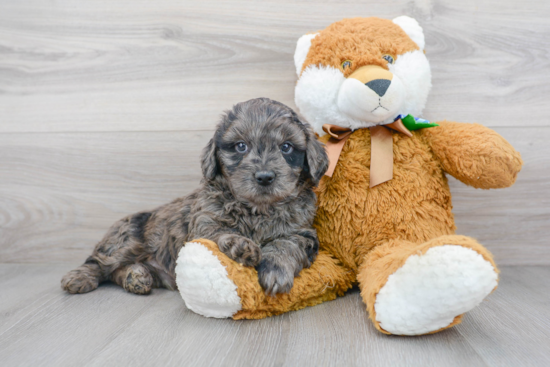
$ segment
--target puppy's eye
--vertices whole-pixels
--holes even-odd
[[[352,61],[350,60],[346,60],[342,62],[341,66],[343,70],[345,70],[352,67]]]
[[[386,60],[389,64],[393,64],[394,62],[394,57],[388,54],[386,54],[381,57]]]
[[[291,154],[294,149],[294,147],[289,143],[285,143],[281,145],[281,150],[283,154]]]
[[[247,152],[248,148],[246,144],[243,142],[238,142],[235,146],[235,150],[239,153],[243,154]]]

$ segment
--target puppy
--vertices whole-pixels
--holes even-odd
[[[102,282],[110,280],[132,293],[147,294],[156,286],[176,290],[174,271],[179,250],[185,243],[194,239],[205,238],[214,241],[227,256],[243,265],[256,267],[261,285],[268,294],[290,292],[294,278],[305,267],[309,267],[317,255],[319,244],[315,230],[312,226],[315,210],[316,198],[313,190],[328,167],[328,158],[322,145],[317,140],[310,126],[299,119],[294,111],[281,103],[265,98],[260,98],[237,104],[223,115],[214,135],[203,151],[201,161],[203,177],[200,187],[194,193],[153,210],[131,215],[115,223],[99,243],[84,264],[64,276],[61,282],[63,289],[70,293],[84,293],[94,290]]]

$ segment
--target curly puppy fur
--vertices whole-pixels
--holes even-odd
[[[61,282],[63,289],[70,293],[84,293],[94,290],[102,282],[111,280],[133,294],[146,294],[156,287],[175,289],[175,262],[180,248],[193,239],[204,238],[214,241],[227,256],[243,265],[257,267],[260,284],[268,294],[290,292],[295,276],[305,267],[309,267],[317,255],[319,244],[316,232],[312,225],[315,212],[316,197],[313,190],[327,169],[328,159],[322,145],[317,140],[310,126],[300,120],[294,111],[281,103],[264,98],[260,98],[237,104],[223,115],[214,136],[203,151],[201,162],[203,175],[200,188],[191,194],[149,212],[143,212],[128,216],[114,224],[83,265],[65,275]]]

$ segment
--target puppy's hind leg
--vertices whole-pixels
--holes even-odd
[[[92,254],[83,265],[69,272],[62,278],[61,285],[64,290],[70,293],[84,293],[89,292],[97,288],[100,283],[111,279],[111,274],[118,269],[124,269],[139,261],[138,259],[146,254],[143,244],[144,238],[144,227],[151,213],[139,213],[127,217],[115,223],[109,230],[103,239],[97,245]],[[144,284],[147,284],[147,276],[151,277],[148,271],[143,273]],[[136,270],[136,276],[140,271]]]
[[[102,272],[97,262],[90,257],[83,265],[69,272],[62,278],[61,283],[62,288],[69,293],[75,294],[78,293],[86,293],[96,289],[102,280]]]
[[[155,285],[154,279],[148,268],[141,263],[135,263],[115,270],[111,275],[111,280],[117,284],[123,287],[126,291],[137,294],[148,294]]]

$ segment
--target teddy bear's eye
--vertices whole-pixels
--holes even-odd
[[[343,70],[348,69],[346,68],[351,68],[352,64],[352,61],[350,60],[346,60],[342,62],[341,66]]]
[[[393,64],[394,63],[394,59],[393,56],[389,55],[390,54],[386,54],[381,57],[386,60],[389,64]]]

